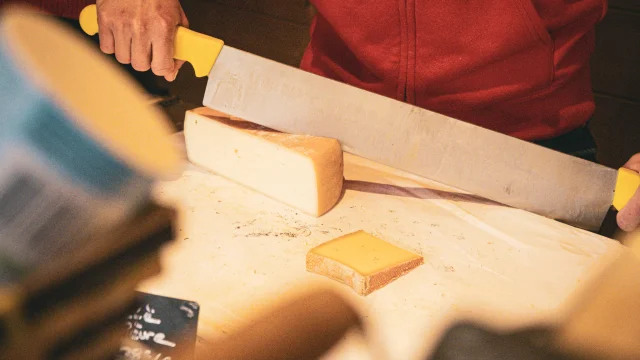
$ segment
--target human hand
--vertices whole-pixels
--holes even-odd
[[[640,224],[640,189],[638,189],[634,195],[629,201],[625,207],[618,212],[617,219],[618,226],[625,231],[634,231]],[[640,152],[632,157],[623,167],[639,172],[640,172]]]
[[[188,27],[188,20],[178,0],[97,0],[96,4],[98,17],[100,48],[104,53],[113,54],[120,63],[129,64],[137,71],[146,71],[150,69],[158,76],[164,76],[167,81],[173,81],[184,61],[173,59],[174,49],[174,40],[177,26]]]

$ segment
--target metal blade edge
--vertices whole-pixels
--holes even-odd
[[[335,138],[340,141],[345,151],[395,168],[473,193],[479,196],[589,230],[595,230],[600,227],[611,204],[617,176],[616,170],[580,159],[383,96],[360,89],[230,47],[225,46],[211,71],[203,101],[204,106],[283,132]]]

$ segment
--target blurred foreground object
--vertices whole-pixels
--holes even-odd
[[[462,322],[453,326],[444,334],[436,348],[430,356],[425,357],[429,360],[505,360],[509,359],[520,360],[576,360],[563,357],[556,353],[551,352],[546,342],[549,337],[549,329],[525,329],[509,332],[500,332],[482,324]]]
[[[634,359],[640,359],[640,257],[640,230],[625,234],[620,234],[619,238],[629,248],[624,248],[619,257],[605,267],[599,276],[591,280],[583,290],[577,294],[573,310],[569,315],[566,322],[559,328],[557,342],[559,347],[586,358],[619,360]]]
[[[84,239],[92,245],[62,257],[28,276],[20,286],[4,289],[0,295],[0,359],[113,359],[118,352],[127,332],[125,317],[138,306],[135,289],[144,280],[160,272],[159,248],[174,237],[173,220],[175,211],[151,205],[123,226],[103,236]]]
[[[138,306],[135,290],[141,282],[160,271],[159,248],[174,237],[174,211],[154,204],[149,193],[155,180],[170,179],[179,174],[181,159],[170,138],[172,130],[162,113],[152,107],[143,91],[116,67],[78,35],[51,17],[16,6],[4,8],[0,15],[0,359],[112,359],[118,352],[126,332],[126,316]]]
[[[211,344],[209,353],[197,360],[309,360],[319,358],[340,341],[350,329],[361,328],[362,323],[359,315],[355,309],[339,295],[331,291],[325,290],[316,290],[281,303],[273,307],[267,312],[243,328],[223,339]]]
[[[430,360],[488,360],[509,359],[532,360],[629,360],[640,359],[640,257],[640,230],[632,233],[622,233],[618,238],[630,248],[623,248],[616,258],[602,258],[600,267],[582,289],[576,292],[572,301],[567,304],[570,311],[558,324],[542,325],[538,328],[524,329],[508,332],[494,330],[487,324],[461,322],[453,325],[442,337],[435,350],[426,358]]]
[[[0,16],[0,259],[0,285],[18,282],[37,267],[85,244],[80,240],[116,225],[134,214],[149,201],[151,186],[155,180],[171,178],[179,174],[180,158],[170,139],[172,129],[162,113],[148,104],[148,100],[142,89],[96,49],[69,28],[51,17],[33,12],[22,7],[7,6]]]

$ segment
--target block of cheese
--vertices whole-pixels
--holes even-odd
[[[330,210],[338,201],[341,195],[343,183],[343,153],[339,142],[334,139],[283,133],[263,127],[253,123],[230,117],[204,107],[186,112],[184,127],[185,142],[188,159],[193,163],[310,215],[318,217]]]
[[[393,245],[363,231],[357,231],[319,245],[308,252],[306,259],[306,265],[307,271],[319,274],[341,282],[349,286],[360,295],[367,295],[385,286],[406,273],[423,264],[423,257]]]

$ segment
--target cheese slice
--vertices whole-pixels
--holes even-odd
[[[220,113],[203,107],[187,112],[184,125],[185,140],[188,159],[193,163],[313,216],[321,216],[332,208],[338,201],[341,195],[343,182],[343,154],[339,142],[334,139],[282,133],[245,121],[224,116]]]
[[[360,295],[367,295],[374,291],[383,287],[425,262],[423,257],[398,247],[367,233],[363,231],[358,231],[340,237],[320,245],[309,251],[306,260],[307,271],[319,274],[341,282],[351,287]]]

